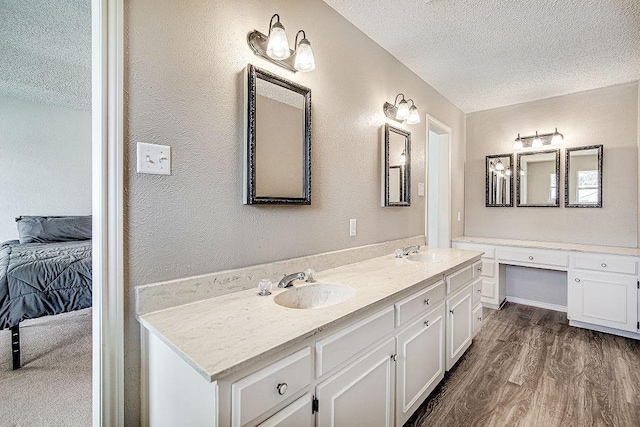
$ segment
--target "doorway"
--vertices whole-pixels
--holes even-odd
[[[451,247],[451,172],[450,168],[451,162],[450,148],[451,142],[451,128],[427,114],[427,127],[426,172],[427,192],[425,212],[426,216],[425,220],[427,241],[428,246],[437,247]]]

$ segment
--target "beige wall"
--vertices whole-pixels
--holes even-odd
[[[134,0],[125,2],[127,146],[126,201],[127,300],[126,335],[126,425],[137,425],[139,418],[139,326],[133,317],[132,288],[137,285],[424,234],[424,198],[416,196],[418,183],[424,181],[426,136],[424,114],[430,114],[452,128],[452,236],[462,235],[462,222],[455,221],[456,211],[464,211],[464,114],[321,0],[297,1],[172,1]],[[248,62],[312,88],[312,206],[259,207],[242,205],[243,98],[242,73]],[[380,176],[379,129],[385,122],[381,106],[401,92],[413,99],[423,115],[422,124],[404,127],[412,132],[412,206],[408,208],[380,208]],[[246,43],[247,33],[256,28],[266,33],[271,14],[279,12],[292,44],[296,29],[304,29],[313,46],[317,67],[313,73],[294,75],[253,55]],[[172,145],[173,176],[136,175],[135,170],[135,140]],[[358,236],[349,238],[349,218],[358,218]]]
[[[638,86],[637,82],[473,113],[467,116],[465,208],[466,212],[465,235],[495,237],[636,247],[638,226]],[[603,209],[531,208],[486,208],[484,204],[485,156],[512,151],[512,144],[517,134],[530,135],[539,132],[552,132],[556,126],[565,135],[564,147],[604,144]],[[561,206],[564,206],[564,152],[563,148],[561,166]]]

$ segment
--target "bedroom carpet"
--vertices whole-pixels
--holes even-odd
[[[10,330],[0,331],[0,426],[91,426],[92,362],[91,308],[73,312],[21,322],[22,363],[23,367],[17,371],[12,371],[10,344]]]

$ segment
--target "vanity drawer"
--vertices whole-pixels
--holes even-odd
[[[395,304],[396,326],[400,326],[418,315],[422,313],[425,313],[436,307],[444,300],[445,294],[445,286],[444,281],[440,281],[400,301]]]
[[[487,277],[495,277],[495,265],[496,265],[495,261],[491,260],[487,260],[483,259],[482,262],[482,276]]]
[[[475,251],[484,252],[483,257],[486,258],[495,258],[495,251],[494,247],[480,244],[468,243],[461,243],[455,242],[454,248],[462,250]]]
[[[565,253],[552,251],[528,250],[524,249],[510,249],[505,248],[498,251],[498,258],[501,260],[542,265],[564,267],[568,267],[569,256]]]
[[[637,260],[623,257],[590,255],[575,255],[575,268],[580,269],[599,271],[616,273],[636,275],[638,269]]]
[[[476,278],[481,276],[482,275],[483,267],[483,263],[482,261],[478,261],[472,265],[473,269],[473,278]]]
[[[393,332],[394,328],[394,306],[389,307],[350,326],[328,337],[316,342],[316,373],[318,378],[346,362],[353,357],[369,346],[381,340],[384,336]]]
[[[473,284],[472,292],[473,290],[472,299],[472,305],[475,306],[481,302],[482,293],[483,287],[483,280],[482,278],[478,278]]]
[[[472,265],[470,265],[450,275],[446,276],[447,294],[451,294],[460,289],[474,278],[473,274],[474,270]]]
[[[312,379],[312,358],[310,346],[305,348],[239,380],[232,384],[232,426],[237,427],[243,426],[266,412],[275,406],[287,400],[310,384]]]

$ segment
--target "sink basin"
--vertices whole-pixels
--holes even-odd
[[[444,261],[448,261],[450,258],[444,255],[433,253],[417,253],[419,254],[414,254],[407,256],[407,259],[411,261],[420,262],[435,263],[439,263]]]
[[[313,284],[303,285],[291,288],[275,296],[274,301],[278,304],[287,308],[302,309],[308,309],[326,307],[341,303],[353,297],[357,291],[353,288],[345,285],[324,283],[315,283]]]

